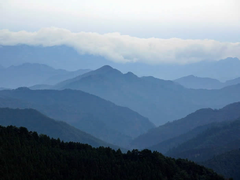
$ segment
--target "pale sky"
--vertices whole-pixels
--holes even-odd
[[[240,41],[240,0],[144,0],[146,1],[138,0],[74,0],[0,0],[0,29],[8,29],[14,31],[26,30],[27,31],[35,31],[45,27],[55,27],[67,29],[74,32],[88,32],[107,33],[118,32],[122,34],[148,38],[152,37],[163,38],[178,38],[211,39],[223,41]]]
[[[120,1],[108,0],[7,0],[0,0],[0,45],[15,43],[14,45],[18,43],[49,46],[49,37],[53,39],[52,45],[64,44],[72,46],[80,52],[101,55],[113,61],[136,61],[144,59],[149,62],[164,61],[175,62],[179,61],[184,62],[199,61],[205,59],[219,59],[231,56],[240,58],[240,0],[234,0],[150,0],[146,1],[138,0],[122,0]],[[73,36],[78,37],[81,43],[74,41]],[[43,36],[44,41],[39,42],[39,36]],[[26,31],[25,34],[18,31]],[[89,47],[83,47],[88,43]],[[100,47],[103,43],[105,48]],[[91,48],[89,44],[94,44]]]

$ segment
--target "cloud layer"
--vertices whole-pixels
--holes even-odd
[[[22,44],[38,46],[37,45],[47,46],[66,45],[74,48],[81,54],[89,54],[102,56],[112,61],[121,63],[134,62],[141,62],[149,64],[170,63],[177,63],[181,64],[201,61],[204,60],[216,60],[223,59],[227,57],[236,57],[240,58],[240,43],[222,42],[211,40],[195,40],[187,39],[187,40],[176,38],[167,39],[151,38],[146,38],[148,39],[134,37],[117,33],[111,33],[103,34],[84,32],[74,33],[69,30],[51,27],[52,28],[43,28],[36,32],[25,32],[27,31],[12,32],[8,30],[0,30],[0,45],[13,45]]]

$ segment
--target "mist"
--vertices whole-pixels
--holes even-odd
[[[66,45],[74,48],[81,54],[88,54],[100,56],[117,63],[140,62],[148,64],[158,64],[162,63],[173,64],[171,63],[183,64],[197,62],[205,60],[217,60],[226,58],[230,56],[240,58],[240,43],[222,42],[207,39],[203,40],[197,39],[186,39],[172,38],[168,39],[150,38],[140,38],[127,35],[122,35],[119,33],[110,33],[104,34],[85,32],[74,33],[68,30],[59,28],[52,27],[50,28],[43,28],[38,31],[34,32],[21,31],[17,32],[12,32],[8,30],[0,30],[0,45],[8,45],[15,46],[13,45],[23,44],[36,46],[39,45],[46,46]]]

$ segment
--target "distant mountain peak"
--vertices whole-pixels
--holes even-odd
[[[108,65],[105,65],[96,70],[97,71],[110,71],[117,70]]]
[[[113,74],[111,73],[118,74],[122,74],[119,70],[115,69],[108,65],[105,65],[101,67],[102,68],[96,69],[94,72],[93,70],[94,74],[105,74],[108,73],[106,74],[110,73]]]
[[[212,80],[217,81],[219,80],[208,77],[201,77],[193,75],[190,75],[186,76],[179,78],[173,81],[177,81],[183,79],[189,79],[198,80],[196,79],[201,80]]]
[[[131,72],[127,72],[126,74],[123,74],[129,77],[138,77],[138,76]]]
[[[105,65],[100,68],[98,69],[114,69],[109,65]]]

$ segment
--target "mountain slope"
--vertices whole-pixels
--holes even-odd
[[[240,180],[240,170],[239,172],[240,166],[240,149],[236,149],[229,152],[224,153],[220,155],[216,156],[209,160],[205,162],[201,163],[202,164],[206,167],[213,169],[216,172],[223,175],[228,178],[232,178],[235,180]]]
[[[3,100],[0,103],[0,107],[27,108],[33,108],[54,119],[64,121],[100,139],[110,143],[125,147],[131,139],[145,132],[154,127],[154,126],[148,119],[143,117],[137,113],[127,108],[118,106],[110,102],[90,94],[81,91],[71,90],[55,91],[57,90],[31,90],[27,88],[20,88],[16,90],[8,90],[0,91],[0,96]]]
[[[239,148],[240,140],[240,118],[232,122],[227,122],[221,123],[217,125],[214,127],[208,129],[198,135],[194,138],[181,144],[175,148],[169,151],[166,155],[173,157],[180,158],[186,158],[192,160],[192,161],[201,162],[205,161],[223,153]]]
[[[184,160],[176,160],[171,158],[165,157],[159,153],[146,150],[141,151],[135,150],[124,154],[119,150],[116,151],[109,148],[92,148],[91,146],[73,142],[65,143],[61,142],[60,140],[52,139],[45,135],[39,135],[33,132],[29,132],[25,127],[19,128],[10,126],[6,128],[0,126],[0,140],[1,144],[0,153],[0,173],[1,179],[34,179],[38,180],[47,179],[56,179],[60,180],[73,179],[90,179],[94,180],[103,179],[143,179],[148,180],[152,179],[185,180],[199,180],[203,179],[208,180],[221,180],[225,179],[212,171],[194,163]]]
[[[184,134],[200,126],[207,125],[207,124],[219,122],[233,120],[239,117],[240,117],[240,102],[236,103],[234,103],[226,106],[223,108],[218,110],[214,110],[209,108],[207,109],[201,109],[191,114],[190,114],[184,118],[171,122],[153,129],[146,133],[134,139],[131,144],[133,148],[144,148],[159,144],[159,143]]]
[[[235,84],[239,84],[240,82],[240,77],[236,78],[231,80],[229,80],[224,83],[228,86],[235,85]]]
[[[70,78],[74,78],[75,77],[86,73],[90,71],[89,69],[78,69],[80,70],[72,71],[66,71],[65,73],[61,73],[51,76],[44,81],[43,82],[43,83],[53,85],[62,81],[66,80]]]
[[[100,140],[94,137],[71,126],[64,122],[58,121],[56,121],[42,114],[35,110],[31,109],[18,109],[0,108],[0,125],[5,126],[7,126],[11,125],[19,127],[25,127],[31,131],[35,131],[40,134],[45,134],[56,139],[59,138],[62,140],[67,141],[79,142],[84,144],[88,144],[94,147],[103,146],[107,147],[109,146],[115,148],[117,148]]]
[[[163,141],[159,143],[152,146],[147,147],[147,149],[149,149],[153,151],[157,151],[162,153],[164,154],[171,149],[178,146],[179,145],[189,140],[194,138],[199,134],[203,132],[209,128],[213,127],[216,123],[210,123],[205,125],[199,126],[185,133],[180,135]]]

